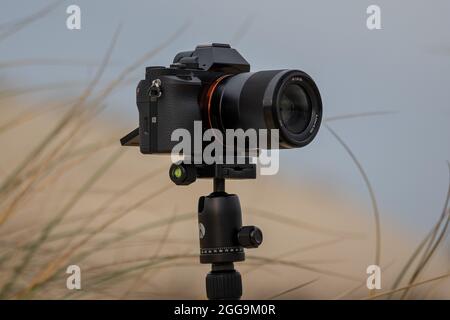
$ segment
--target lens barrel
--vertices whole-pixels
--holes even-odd
[[[209,126],[224,131],[228,129],[279,129],[280,148],[292,148],[303,147],[312,141],[319,129],[322,117],[322,104],[319,90],[310,76],[300,70],[268,70],[270,71],[248,72],[222,77],[216,80],[210,88],[210,93],[207,100]]]

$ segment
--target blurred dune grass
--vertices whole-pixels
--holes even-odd
[[[97,117],[106,107],[105,100],[117,87],[130,80],[130,74],[179,37],[190,24],[186,23],[169,35],[166,41],[156,46],[128,66],[112,81],[103,84],[102,76],[110,61],[120,33],[120,26],[115,32],[93,79],[77,98],[42,101],[38,106],[28,107],[25,98],[41,88],[15,88],[13,84],[1,83],[0,96],[0,298],[6,299],[133,299],[204,298],[204,277],[209,267],[199,264],[196,214],[197,198],[211,190],[211,181],[200,181],[187,188],[173,186],[166,175],[170,159],[165,156],[144,157],[136,149],[119,147],[118,139],[128,131],[117,124],[103,122]],[[322,130],[328,130],[347,153],[355,165],[355,174],[360,174],[367,188],[372,207],[369,211],[361,200],[343,198],[338,191],[310,180],[298,186],[279,178],[260,176],[256,181],[228,182],[227,190],[240,194],[245,223],[261,225],[265,236],[264,245],[256,251],[247,250],[247,261],[236,265],[244,276],[244,299],[367,299],[390,298],[398,299],[449,298],[449,260],[441,252],[448,233],[450,215],[447,195],[440,219],[421,242],[379,212],[375,192],[357,156],[332,127],[332,121],[344,120],[355,121],[362,116],[383,116],[390,113],[378,112],[329,118]],[[31,16],[0,27],[0,42],[47,14],[59,4],[59,0]],[[383,269],[381,290],[369,291],[366,287],[366,267],[378,263]],[[72,264],[80,265],[82,272],[82,290],[71,291],[66,288],[66,267]],[[235,36],[240,35],[251,25],[252,18],[247,18]],[[0,61],[0,66],[15,67],[10,63]]]

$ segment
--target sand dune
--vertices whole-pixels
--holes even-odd
[[[2,213],[9,212],[7,218],[0,227],[1,287],[15,279],[4,297],[55,298],[139,298],[204,298],[204,277],[210,266],[199,264],[197,254],[199,250],[196,210],[198,197],[210,193],[211,181],[202,180],[188,187],[177,187],[168,178],[169,158],[165,156],[143,156],[134,148],[121,148],[117,140],[128,130],[122,126],[96,120],[89,122],[83,118],[68,124],[44,152],[33,155],[24,170],[19,172],[12,186],[3,193],[0,201]],[[244,223],[257,225],[264,231],[264,243],[259,249],[247,250],[247,261],[236,265],[244,277],[244,299],[269,298],[313,280],[309,285],[279,296],[286,299],[345,298],[363,298],[370,295],[366,285],[366,267],[375,263],[375,232],[373,214],[365,204],[340,197],[337,191],[316,181],[304,181],[295,185],[277,177],[260,176],[256,181],[227,182],[227,192],[240,194]],[[3,183],[47,134],[56,127],[66,109],[60,108],[41,114],[39,110],[29,110],[25,103],[4,98],[0,101],[1,127],[26,114],[28,118],[0,132],[0,176]],[[393,282],[421,239],[396,225],[385,214],[382,218],[381,250],[382,288],[371,293],[376,294],[389,291]],[[445,279],[420,286],[411,291],[407,298],[450,298],[449,281]],[[438,252],[416,282],[448,273],[448,257]],[[65,268],[71,264],[80,265],[82,272],[82,291],[67,291]],[[31,258],[20,273],[14,271],[16,266],[22,266],[31,250]],[[399,286],[406,285],[411,272]],[[82,124],[82,129],[77,131],[76,126]]]

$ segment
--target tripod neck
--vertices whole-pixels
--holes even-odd
[[[225,179],[223,178],[214,177],[213,180],[213,191],[216,192],[225,192]]]

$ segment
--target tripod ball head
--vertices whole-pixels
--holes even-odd
[[[208,196],[200,198],[198,211],[200,243],[200,259],[201,263],[225,263],[243,261],[245,258],[244,248],[257,248],[262,242],[263,238],[261,230],[257,227],[253,226],[242,226],[241,209],[239,199],[236,195],[230,194],[223,192],[214,192]]]
[[[216,192],[205,197],[201,197],[199,201],[199,214],[198,214],[200,233],[200,259],[201,263],[224,263],[241,261],[245,260],[245,256],[243,247],[238,240],[238,233],[242,226],[241,209],[239,199],[236,195],[230,194],[223,192]]]

